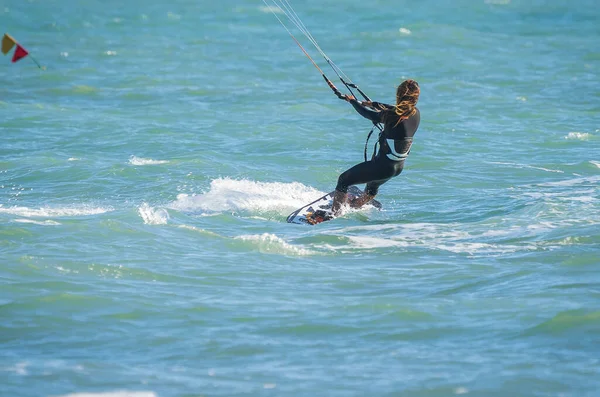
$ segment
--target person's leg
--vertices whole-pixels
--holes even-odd
[[[349,186],[370,182],[379,174],[376,162],[372,161],[367,161],[358,164],[350,168],[339,176],[334,194],[334,198],[332,206],[332,212],[336,215],[338,214],[341,208],[347,202],[347,191]]]
[[[347,199],[347,193],[341,192],[336,189],[334,192],[333,198],[332,209],[331,209],[334,215],[338,214],[342,206],[346,203]]]
[[[402,172],[404,162],[396,162],[387,160],[385,157],[378,157],[369,163],[372,165],[366,170],[369,174],[371,178],[366,184],[365,189],[362,195],[351,200],[349,204],[353,208],[359,208],[374,199],[378,192],[379,187]]]

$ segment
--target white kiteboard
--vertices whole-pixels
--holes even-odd
[[[333,202],[333,196],[334,192],[330,192],[316,200],[298,209],[290,214],[287,218],[287,223],[314,225],[335,218],[331,210]],[[348,201],[363,194],[362,190],[355,186],[351,186],[348,190]],[[378,209],[382,207],[381,203],[376,200],[372,200],[365,205],[370,205]]]

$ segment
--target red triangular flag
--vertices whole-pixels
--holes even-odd
[[[21,45],[17,44],[12,60],[13,63],[27,56],[28,55],[28,51],[24,49]]]

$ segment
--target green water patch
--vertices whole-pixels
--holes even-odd
[[[72,86],[68,88],[51,88],[47,90],[53,94],[71,96],[69,95],[91,96],[95,96],[100,93],[100,89],[98,88],[86,85],[75,85],[77,86]]]
[[[551,319],[540,324],[526,331],[526,335],[542,335],[555,336],[578,335],[583,334],[592,336],[600,334],[600,311],[591,311],[580,309],[582,310],[572,310],[560,312]]]

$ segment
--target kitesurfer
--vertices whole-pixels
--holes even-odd
[[[375,156],[371,159],[355,165],[344,172],[339,176],[335,190],[332,211],[334,215],[338,215],[342,207],[347,201],[347,191],[350,186],[358,184],[366,183],[363,194],[349,201],[350,208],[359,208],[373,199],[377,194],[380,186],[402,172],[405,161],[410,151],[414,136],[419,126],[420,120],[420,112],[416,106],[420,93],[419,84],[414,80],[406,80],[397,87],[395,105],[389,105],[381,103],[368,101],[359,102],[353,95],[337,95],[342,99],[350,103],[360,115],[370,120],[374,123],[380,123],[384,126],[378,140],[379,149]]]

